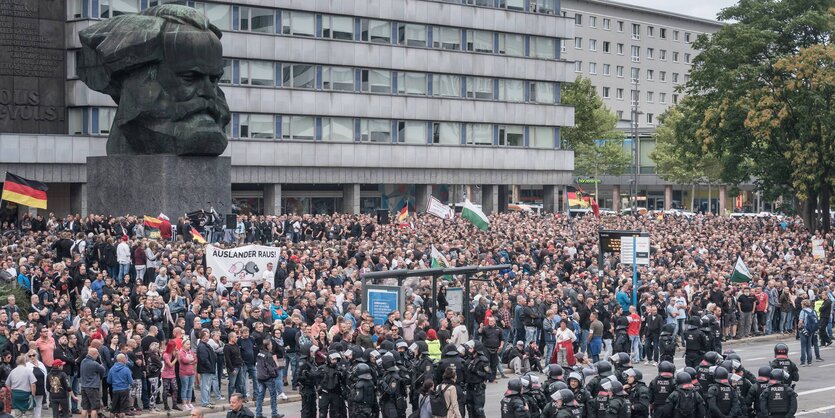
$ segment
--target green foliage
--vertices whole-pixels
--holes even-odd
[[[632,158],[630,154],[623,149],[624,140],[620,139],[612,139],[610,140],[602,141],[602,143],[580,144],[575,147],[575,172],[580,175],[598,178],[603,175],[618,176],[623,175],[630,167]]]
[[[687,108],[687,101],[683,101],[680,106],[671,107],[659,118],[660,124],[655,131],[656,147],[650,155],[656,165],[658,175],[665,180],[682,184],[718,183],[721,170],[720,161],[709,153],[705,153],[693,138],[692,126],[688,126],[680,107]]]
[[[577,150],[582,145],[592,146],[596,140],[609,139],[623,139],[623,133],[616,130],[617,116],[606,107],[589,79],[578,76],[574,83],[561,83],[561,102],[566,105],[573,106],[575,110],[575,122],[574,127],[565,127],[561,129],[561,138],[566,148]]]

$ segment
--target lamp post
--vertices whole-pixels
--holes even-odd
[[[632,110],[631,120],[632,124],[632,132],[633,136],[632,145],[633,173],[632,171],[632,187],[630,191],[632,202],[632,211],[633,215],[637,213],[638,185],[639,156],[638,153],[638,118],[640,114],[639,109],[639,105],[640,93],[638,89],[639,83],[638,74],[632,80],[633,85]]]

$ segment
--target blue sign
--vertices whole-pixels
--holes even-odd
[[[398,287],[382,288],[382,286],[367,289],[366,308],[373,318],[375,325],[382,325],[386,321],[389,314],[394,311],[399,310],[400,293],[401,289]]]

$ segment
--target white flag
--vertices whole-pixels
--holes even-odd
[[[444,204],[435,197],[430,195],[428,199],[427,209],[427,213],[431,214],[442,219],[452,219],[454,214],[452,208]]]

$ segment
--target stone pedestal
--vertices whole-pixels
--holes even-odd
[[[128,214],[156,216],[162,212],[174,220],[189,212],[213,206],[219,214],[231,214],[231,157],[183,157],[172,155],[113,155],[115,156],[87,157],[87,209],[90,213],[120,216]]]

